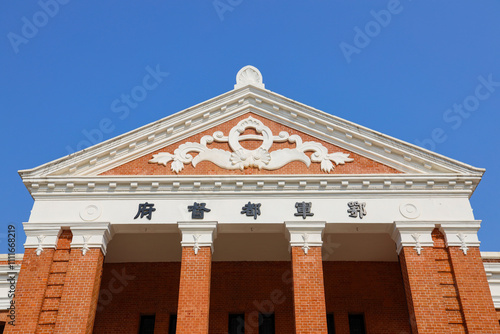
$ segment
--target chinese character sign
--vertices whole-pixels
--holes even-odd
[[[311,213],[312,202],[296,202],[295,207],[297,209],[297,213],[294,214],[294,216],[302,216],[303,219],[306,219],[307,216],[314,216],[314,213]]]
[[[138,212],[134,218],[135,219],[140,218],[138,217],[143,218],[145,215],[149,221],[152,217],[152,213],[157,210],[154,208],[154,204],[146,202],[147,203],[141,204],[139,204]]]
[[[241,215],[242,214],[246,214],[246,216],[253,216],[255,220],[256,218],[257,220],[257,216],[261,214],[261,213],[260,209],[261,205],[260,203],[253,203],[249,202],[242,207]]]
[[[188,212],[192,212],[192,219],[202,219],[204,218],[204,214],[205,212],[209,212],[212,210],[207,208],[206,207],[206,203],[201,203],[193,202],[195,203],[191,206],[188,206]]]
[[[348,205],[349,209],[346,211],[349,213],[349,217],[353,218],[357,218],[359,216],[360,219],[367,215],[366,208],[366,203],[360,203],[357,201],[353,201],[355,202],[349,202]]]

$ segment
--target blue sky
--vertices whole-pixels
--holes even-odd
[[[495,0],[471,1],[425,1],[421,0],[381,1],[273,1],[265,0],[167,1],[92,1],[63,0],[21,1],[7,0],[0,2],[0,108],[3,119],[1,137],[3,156],[0,166],[2,183],[1,200],[0,253],[6,253],[5,236],[8,224],[15,224],[19,232],[17,249],[21,252],[24,241],[21,223],[28,220],[33,201],[17,174],[17,170],[35,167],[86,146],[86,142],[108,139],[233,89],[236,71],[248,64],[258,67],[263,74],[266,88],[322,110],[400,139],[425,146],[447,156],[488,170],[471,200],[476,219],[484,220],[480,235],[482,251],[500,251],[497,207],[500,203],[499,129],[500,95],[500,2]],[[150,69],[169,73],[143,98],[126,111],[116,112],[112,104],[140,84]],[[95,132],[101,125],[106,131]],[[90,141],[84,133],[93,134]]]

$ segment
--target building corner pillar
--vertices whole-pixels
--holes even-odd
[[[480,221],[471,221],[469,222],[451,223],[441,224],[440,231],[444,234],[455,279],[466,327],[469,333],[500,333],[500,327],[491,294],[479,248],[480,243],[477,236],[477,233],[480,227]]]
[[[435,227],[435,223],[425,222],[395,222],[392,233],[392,237],[396,244],[396,248],[399,255],[400,264],[403,278],[412,333],[416,334],[433,333],[449,333],[447,313],[440,292],[439,280],[434,251],[433,246],[432,232]]]
[[[14,327],[7,322],[4,333],[8,334],[13,333],[35,333],[37,329],[40,316],[42,312],[45,294],[53,260],[55,250],[62,230],[58,227],[39,224],[39,225],[24,223],[24,230],[27,236],[24,246],[25,250],[20,272],[16,285],[15,297],[14,298],[16,312],[14,322]]]
[[[179,295],[177,317],[177,334],[207,334],[209,329],[210,286],[211,282],[211,267],[213,246],[213,242],[216,237],[217,226],[216,222],[180,222],[178,225],[182,235],[181,247],[182,245],[182,258],[179,289]]]
[[[92,333],[93,329],[98,299],[104,259],[106,252],[107,245],[111,238],[110,223],[86,223],[84,224],[74,225],[70,227],[73,237],[62,292],[54,333],[72,333],[77,334]]]
[[[325,226],[325,222],[286,222],[285,224],[288,231],[292,258],[294,305],[295,333],[299,334],[308,333],[327,333],[326,304],[325,299],[323,269],[322,264],[322,236]]]

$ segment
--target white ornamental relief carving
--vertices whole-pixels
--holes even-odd
[[[224,169],[233,170],[249,168],[256,168],[268,170],[276,170],[293,161],[302,161],[308,168],[312,162],[321,163],[321,171],[328,173],[334,169],[334,165],[344,164],[355,160],[347,154],[340,152],[329,153],[326,147],[317,142],[303,142],[299,135],[290,135],[284,131],[280,132],[278,136],[273,136],[271,130],[260,121],[249,116],[229,131],[229,135],[225,136],[221,131],[216,131],[212,136],[208,135],[201,138],[200,143],[187,142],[179,146],[173,154],[166,152],[156,153],[148,163],[157,163],[165,166],[172,160],[171,170],[176,173],[182,172],[185,164],[191,163],[194,168],[200,161],[209,161]],[[241,146],[240,142],[249,140],[263,141],[261,146],[253,150],[249,150]],[[273,143],[281,143],[284,142],[295,144],[295,149],[286,148],[268,152]],[[215,142],[227,142],[232,152],[220,149],[211,149],[207,145]],[[254,129],[257,134],[241,135],[249,128]],[[190,153],[192,152],[199,153],[194,158]],[[312,152],[311,156],[306,155],[305,152]]]
[[[40,256],[43,251],[43,242],[45,238],[45,236],[43,235],[39,235],[38,237],[37,235],[38,245],[38,246],[36,250],[36,255],[39,256]]]
[[[461,247],[459,249],[463,251],[464,255],[467,255],[468,247],[466,241],[467,235],[462,234],[464,233],[458,233],[457,236],[461,242]]]
[[[421,255],[422,247],[420,241],[421,234],[415,233],[411,235],[412,237],[415,241],[415,245],[414,249],[415,249],[418,255]]]

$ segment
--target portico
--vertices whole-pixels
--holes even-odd
[[[28,237],[18,286],[19,328],[24,333],[244,333],[274,333],[350,333],[360,330],[411,333],[461,332],[488,333],[500,330],[481,260],[477,235],[481,222],[474,218],[469,200],[481,178],[483,170],[449,159],[311,108],[265,89],[261,74],[251,65],[238,72],[235,90],[77,154],[20,173],[35,202],[29,222],[23,224]]]

